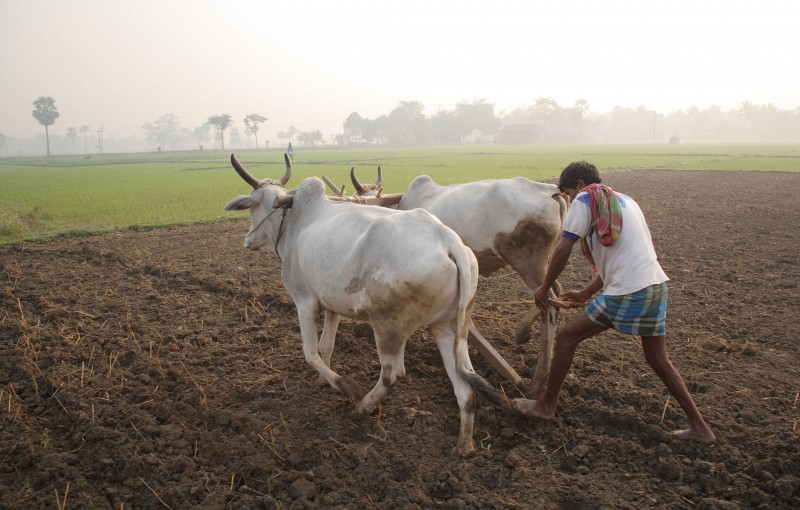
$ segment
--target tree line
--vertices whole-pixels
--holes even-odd
[[[389,113],[370,119],[353,112],[342,122],[342,132],[331,135],[328,143],[340,145],[359,143],[411,145],[470,143],[509,143],[532,144],[565,143],[647,142],[657,143],[688,141],[702,142],[723,141],[784,141],[800,139],[800,107],[788,111],[779,109],[772,104],[760,105],[744,100],[735,108],[727,110],[715,105],[702,110],[694,106],[668,114],[658,113],[642,105],[632,108],[617,106],[608,112],[593,113],[586,99],[578,99],[570,106],[563,106],[550,97],[539,97],[532,104],[497,113],[493,104],[482,98],[458,103],[452,108],[426,115],[424,104],[418,101],[400,101]],[[233,116],[226,114],[211,115],[205,123],[194,129],[182,127],[175,114],[167,113],[155,121],[144,123],[141,128],[147,143],[158,150],[217,147],[225,150],[226,130],[231,145],[239,147],[252,146],[250,140],[259,148],[258,131],[269,118],[257,113],[248,114],[242,119],[244,134],[235,126]],[[49,129],[60,116],[53,97],[42,96],[34,101],[32,115],[45,129],[46,154],[51,154]],[[309,147],[323,144],[325,140],[320,130],[298,131],[293,125],[276,133],[279,140]],[[77,153],[76,140],[82,134],[83,152],[87,154],[91,129],[86,125],[68,128],[64,139],[65,151]],[[97,142],[93,147],[103,151],[103,126],[96,130]],[[7,147],[8,139],[0,133],[0,149]],[[268,141],[263,141],[263,147],[268,148]]]
[[[431,115],[424,115],[424,105],[416,101],[402,101],[389,113],[373,119],[365,118],[353,111],[343,123],[343,134],[334,137],[339,144],[357,137],[376,143],[411,145],[463,143],[520,143],[525,144],[634,142],[673,143],[685,140],[700,142],[745,140],[749,141],[800,140],[800,107],[790,111],[781,110],[771,104],[759,105],[745,100],[729,111],[715,105],[702,110],[694,107],[664,115],[644,106],[632,108],[617,106],[609,112],[593,113],[587,100],[581,99],[566,107],[549,97],[540,97],[530,106],[519,107],[496,114],[494,105],[483,99],[459,103],[452,109],[443,109]]]

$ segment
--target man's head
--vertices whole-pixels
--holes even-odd
[[[572,199],[582,187],[595,183],[600,183],[601,179],[597,168],[592,164],[585,161],[578,161],[570,164],[562,171],[558,183],[559,190],[569,194]]]

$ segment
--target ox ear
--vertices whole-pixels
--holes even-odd
[[[261,203],[250,195],[239,195],[228,203],[224,208],[225,211],[235,211],[247,210],[253,208]]]

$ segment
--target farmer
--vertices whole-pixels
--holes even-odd
[[[657,260],[650,233],[641,209],[633,199],[602,184],[597,167],[582,160],[568,165],[561,173],[558,188],[570,197],[571,203],[564,225],[564,232],[551,257],[544,283],[534,291],[535,304],[546,313],[548,292],[565,267],[575,242],[579,242],[584,255],[594,268],[594,279],[581,290],[565,292],[560,297],[565,300],[581,303],[588,301],[599,290],[604,289],[583,311],[565,324],[556,334],[551,367],[546,390],[538,400],[514,399],[514,408],[523,415],[544,420],[553,420],[558,395],[572,363],[579,342],[612,328],[626,334],[640,336],[645,358],[686,414],[690,428],[671,433],[678,439],[691,440],[709,444],[715,442],[715,436],[700,414],[681,376],[666,353],[665,323],[667,304],[667,277]]]

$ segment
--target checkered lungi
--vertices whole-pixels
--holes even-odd
[[[619,331],[626,334],[642,336],[663,336],[665,331],[668,291],[667,282],[650,286],[628,295],[612,296],[601,294],[586,307],[584,314],[593,322]]]

